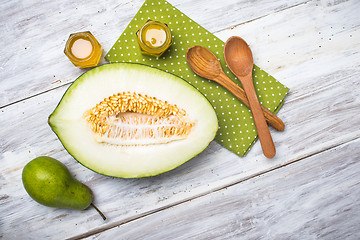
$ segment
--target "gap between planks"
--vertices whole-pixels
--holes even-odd
[[[140,214],[137,216],[127,219],[121,221],[99,229],[92,230],[87,233],[72,237],[66,240],[75,240],[87,238],[93,235],[101,233],[116,227],[129,223],[154,214],[158,213],[162,211],[191,201],[211,194],[225,189],[236,185],[241,183],[252,179],[286,167],[290,165],[298,162],[307,158],[312,157],[349,143],[360,139],[360,136],[357,134],[352,134],[345,140],[340,143],[335,142],[323,150],[311,152],[308,155],[299,157],[287,163],[276,166],[271,168],[246,177],[225,185],[217,187],[208,191],[202,193],[180,201],[167,206],[165,206]]]
[[[269,16],[273,14],[281,12],[298,7],[310,3],[308,2],[312,2],[314,0],[310,0],[290,6],[289,7],[278,10],[271,13],[266,14],[252,19],[246,21],[242,23],[225,28],[217,31],[212,34],[216,35],[218,33],[223,32],[221,31],[231,30],[239,26],[255,21]]]
[[[35,97],[39,96],[48,92],[50,92],[57,89],[64,87],[68,85],[71,85],[74,81],[70,82],[69,82],[62,85],[56,86],[58,87],[51,88],[49,89],[35,94],[24,98],[10,103],[6,104],[2,106],[0,106],[0,109],[6,108],[7,107],[21,102]]]

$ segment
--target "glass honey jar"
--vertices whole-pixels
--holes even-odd
[[[100,44],[92,34],[88,31],[84,32],[81,32],[70,34],[69,38],[66,43],[64,53],[76,67],[83,68],[94,67],[98,65],[103,50]]]
[[[172,44],[172,38],[170,30],[166,24],[159,21],[148,20],[136,33],[139,46],[142,54],[148,55],[156,57],[160,57]]]

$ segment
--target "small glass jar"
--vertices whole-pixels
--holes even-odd
[[[156,57],[160,57],[172,44],[172,38],[170,30],[167,25],[163,23],[158,21],[148,20],[136,33],[139,46],[142,54],[148,55]]]
[[[76,67],[83,68],[94,67],[98,65],[103,50],[100,44],[92,34],[88,31],[84,32],[81,32],[70,34],[69,38],[66,43],[64,53]]]

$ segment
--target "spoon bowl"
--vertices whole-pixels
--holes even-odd
[[[252,53],[249,46],[242,38],[238,37],[230,37],[225,44],[224,51],[225,60],[230,70],[239,78],[244,89],[248,100],[258,134],[262,149],[264,154],[267,158],[271,158],[275,156],[276,152],[274,144],[263,113],[254,88],[252,77],[253,62],[253,58]]]
[[[200,46],[194,46],[190,48],[189,48],[186,55],[187,62],[188,62],[194,72],[199,75],[206,78],[211,79],[217,78],[220,74],[221,74],[222,70],[220,63],[217,58],[212,52],[205,48]]]
[[[252,52],[249,46],[248,45],[242,38],[238,37],[233,37],[228,40],[224,49],[225,60],[229,68],[233,73],[239,77],[244,77],[250,73],[252,73],[253,65],[253,57]]]

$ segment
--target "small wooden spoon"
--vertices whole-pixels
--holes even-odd
[[[229,38],[225,44],[224,51],[225,62],[226,62],[230,70],[239,78],[247,96],[253,116],[255,124],[264,155],[268,158],[274,157],[276,153],[275,147],[273,141],[258,100],[256,94],[254,87],[252,78],[253,64],[253,58],[251,50],[247,43],[243,39],[239,37],[234,36],[234,37]]]
[[[237,85],[222,71],[221,65],[216,56],[210,51],[206,48],[201,46],[194,46],[189,48],[186,55],[187,61],[190,66],[194,72],[198,75],[208,79],[216,82],[223,86],[228,90],[248,107],[250,106],[244,90]],[[261,106],[263,112],[267,122],[277,130],[281,131],[284,130],[285,125],[284,125],[283,121],[265,107]]]

